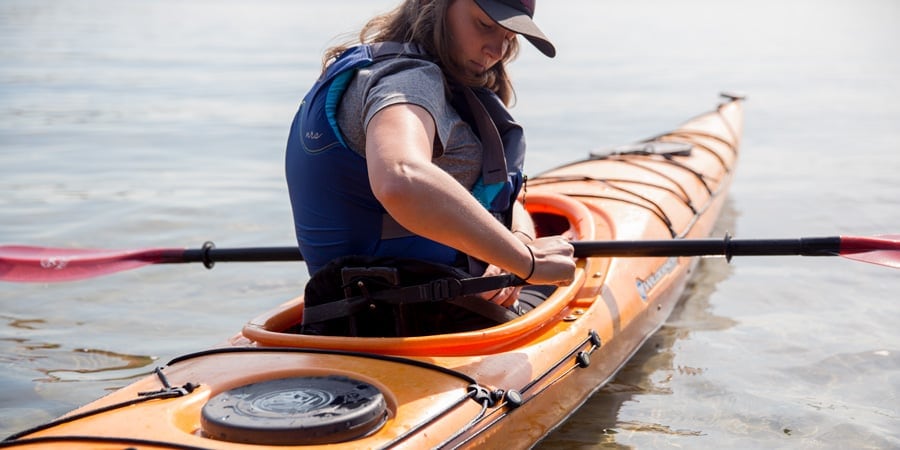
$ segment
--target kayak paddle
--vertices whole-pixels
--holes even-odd
[[[0,246],[0,281],[19,282],[56,282],[80,280],[154,264],[185,263],[201,262],[209,269],[217,262],[253,262],[302,261],[302,255],[296,247],[270,247],[219,249],[208,241],[199,249],[158,248],[138,250],[71,249],[25,246]],[[665,257],[724,256],[729,260],[734,256],[769,256],[790,255],[813,256],[840,256],[858,261],[900,269],[900,235],[885,235],[873,237],[838,236],[834,237],[787,239],[733,239],[727,236],[723,239],[696,239],[609,241],[574,241],[575,257],[602,256],[629,257]]]

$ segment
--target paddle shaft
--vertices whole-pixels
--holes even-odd
[[[842,241],[841,237],[801,238],[791,239],[734,239],[728,237],[721,239],[659,240],[635,241],[595,241],[573,242],[576,257],[601,256],[631,257],[708,256],[724,256],[729,260],[734,256],[768,256],[791,255],[814,256],[834,256],[840,254]]]
[[[734,256],[771,256],[790,255],[813,256],[836,256],[842,251],[842,237],[827,237],[784,239],[733,239],[727,237],[723,239],[710,238],[706,239],[627,241],[580,241],[572,242],[576,257],[607,256],[625,257],[712,256],[724,256],[729,259]],[[191,249],[185,250],[181,260],[171,262],[202,262],[208,265],[217,262],[298,261],[303,259],[299,250],[294,247],[268,247],[220,249],[213,247],[205,247],[200,249]],[[870,250],[864,247],[861,251]]]
[[[270,262],[303,261],[302,255],[297,247],[265,247],[233,248],[216,248],[207,242],[201,249],[186,249],[182,254],[180,260],[170,262],[182,262],[186,263],[201,262],[208,268],[212,268],[213,264],[217,262]]]
[[[822,237],[818,238],[777,239],[714,239],[623,241],[580,241],[572,242],[576,257],[607,256],[625,257],[712,256],[724,256],[729,259],[733,256],[777,256],[781,255],[830,256],[838,255],[841,249],[841,237]],[[299,261],[303,259],[299,250],[294,247],[220,248],[206,247],[185,250],[180,261],[174,260],[170,262],[202,262],[208,266],[217,262]]]

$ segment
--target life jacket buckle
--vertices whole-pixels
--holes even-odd
[[[441,301],[460,296],[462,293],[462,284],[460,280],[452,278],[441,278],[420,286],[419,289],[419,299],[427,301]]]

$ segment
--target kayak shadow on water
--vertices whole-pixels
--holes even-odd
[[[620,421],[618,417],[623,405],[641,395],[670,395],[669,381],[676,375],[700,375],[704,370],[700,368],[677,366],[674,361],[676,355],[674,347],[679,340],[687,339],[692,331],[705,330],[723,330],[732,327],[736,322],[729,318],[715,315],[710,310],[710,299],[718,284],[730,276],[733,268],[721,258],[701,259],[686,287],[681,299],[666,322],[645,342],[612,379],[559,427],[537,446],[538,450],[608,448],[632,448],[628,445],[617,443],[617,436],[621,433],[648,433],[690,436],[700,436],[702,431],[675,429],[662,424],[653,423],[651,417],[646,421]],[[712,235],[718,237],[734,231],[738,213],[729,197],[724,204],[723,209]]]

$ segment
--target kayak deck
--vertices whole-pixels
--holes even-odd
[[[616,258],[580,257],[573,283],[556,289],[541,305],[517,319],[482,330],[432,336],[365,338],[302,335],[292,332],[303,318],[303,298],[295,298],[249,321],[240,333],[217,348],[175,359],[150,376],[79,409],[47,427],[21,433],[5,444],[51,448],[63,441],[71,448],[118,448],[124,443],[137,448],[251,448],[276,444],[280,448],[333,448],[342,441],[348,448],[414,448],[492,446],[527,449],[557,426],[595,391],[603,386],[672,312],[696,263],[696,258]],[[716,221],[732,177],[741,134],[742,104],[733,98],[713,111],[690,120],[674,131],[644,142],[556,168],[529,180],[524,200],[542,235],[565,233],[574,240],[668,239],[707,237]],[[380,396],[372,417],[360,422],[358,435],[310,436],[311,429],[326,435],[320,423],[285,425],[274,418],[249,425],[260,429],[219,430],[216,417],[205,417],[215,400],[236,389],[279,380],[309,380],[329,377],[352,380],[376,390]],[[297,435],[294,442],[267,443],[265,435]]]

